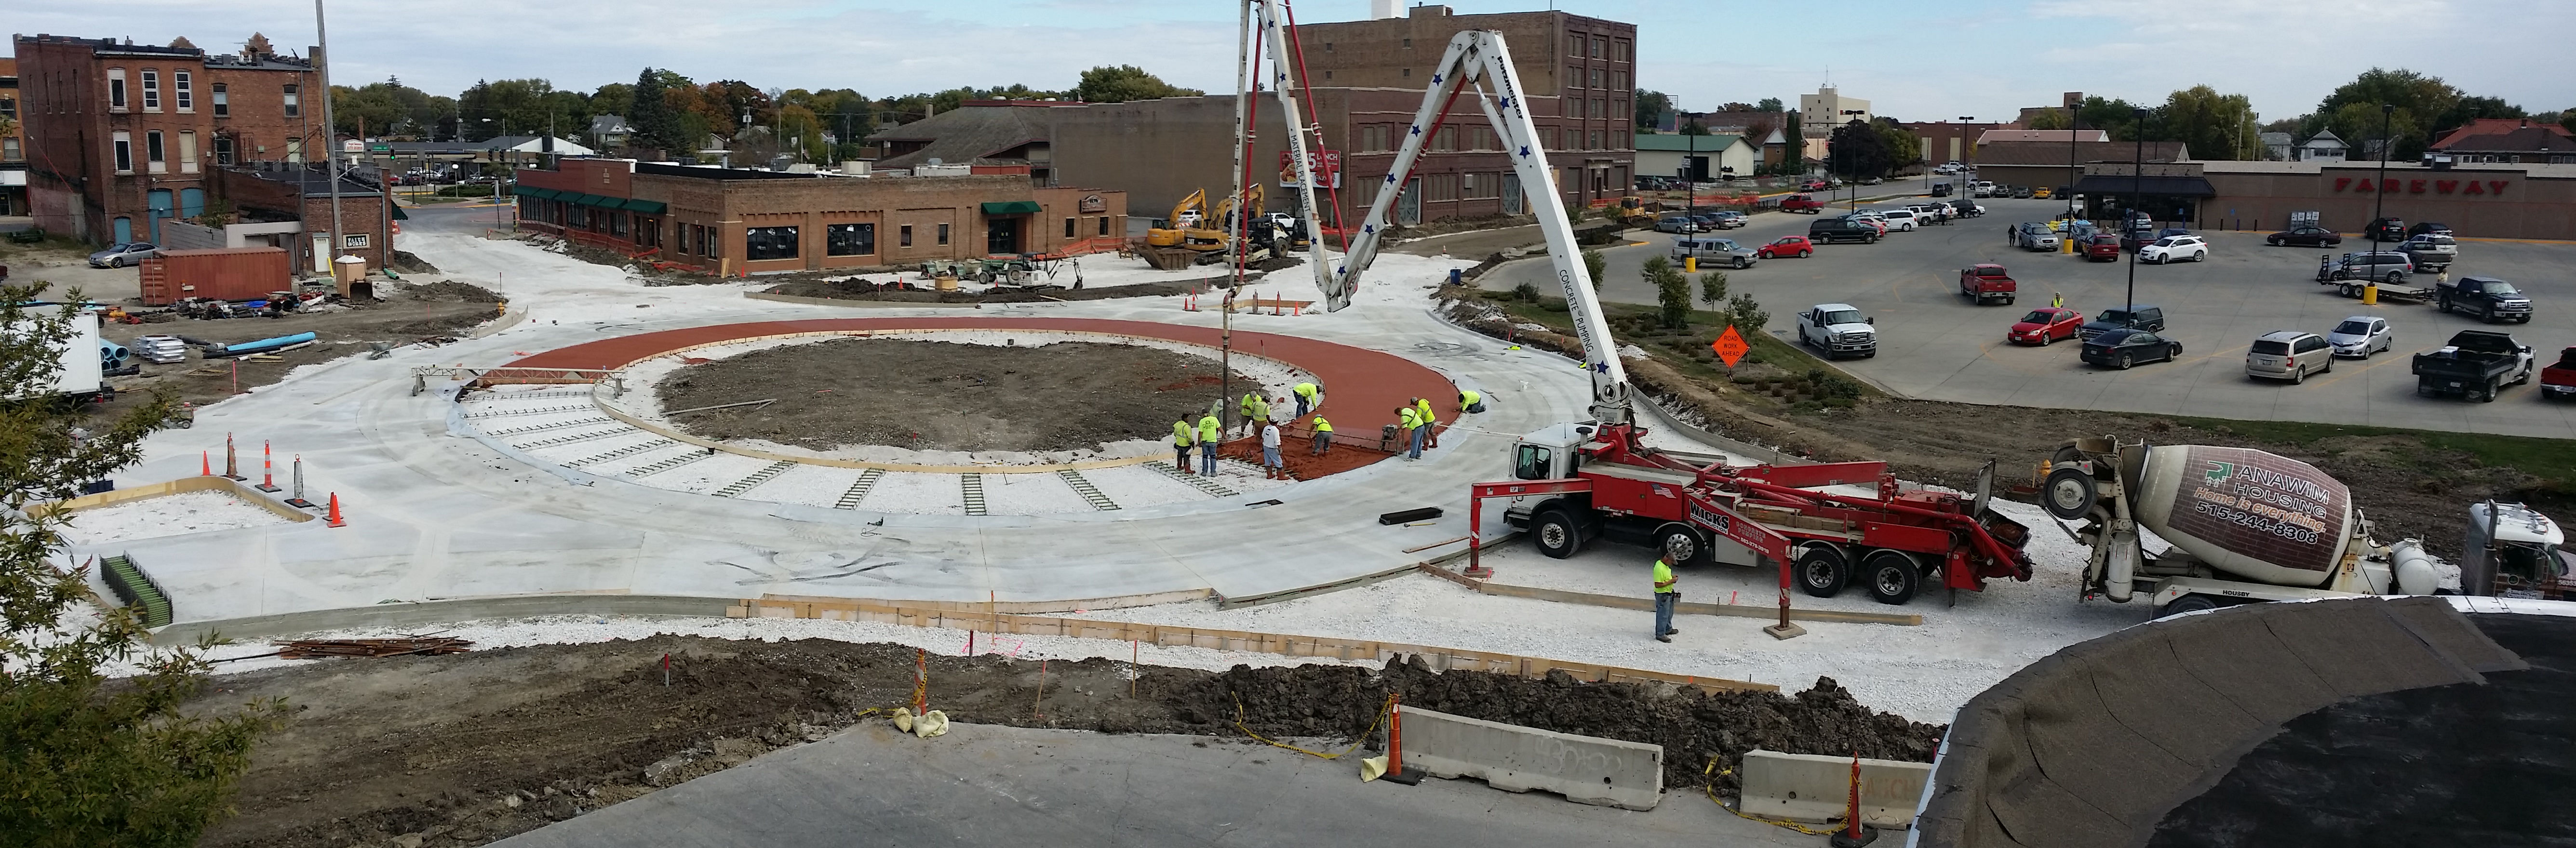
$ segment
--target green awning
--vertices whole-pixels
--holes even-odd
[[[391,220],[408,220],[409,217],[402,206],[398,205],[392,206],[391,216]]]
[[[647,214],[662,214],[667,208],[666,204],[662,202],[639,199],[626,199],[623,204],[625,209]]]
[[[558,198],[566,202],[582,205],[599,206],[610,199],[579,192],[566,192]]]
[[[535,195],[542,191],[547,190],[522,184],[520,185],[515,185],[512,190],[515,195]]]
[[[560,190],[545,188],[534,189],[530,194],[535,197],[542,200],[553,200],[558,199],[564,194]]]
[[[1005,202],[985,202],[981,204],[982,212],[987,216],[1000,215],[1035,214],[1042,212],[1040,205],[1033,201],[1009,201]]]

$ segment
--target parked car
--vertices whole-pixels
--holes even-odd
[[[2392,350],[2394,338],[2393,330],[2386,319],[2373,316],[2352,316],[2343,320],[2325,337],[2333,355],[2367,359],[2375,352]]]
[[[2532,348],[2504,333],[2484,330],[2464,330],[2454,335],[2445,347],[2416,354],[2411,363],[2413,372],[2418,378],[2418,395],[2459,393],[2479,402],[2493,402],[2502,387],[2527,383],[2534,377],[2535,366]]]
[[[2446,224],[2438,222],[2420,222],[2407,228],[2406,233],[2409,237],[2428,234],[2446,236],[2455,236],[2453,230]]]
[[[2080,355],[2082,362],[2125,370],[2139,362],[2172,361],[2177,359],[2182,351],[2181,344],[2144,329],[2115,329],[2090,338],[2084,342]]]
[[[2081,250],[2087,261],[2118,261],[2122,255],[2119,236],[2098,232],[2085,238],[2081,245]]]
[[[2031,197],[2034,199],[2052,199],[2053,195],[2052,189],[2048,187],[2035,187],[2031,189]]]
[[[1800,187],[1800,191],[1811,192],[1824,191],[1829,189],[1831,185],[1825,181],[1820,179],[1809,179],[1802,183]]]
[[[1930,188],[1930,196],[1937,197],[1946,197],[1952,195],[1952,186],[1948,183],[1935,183]]]
[[[1671,258],[1677,262],[1688,258],[1696,258],[1703,264],[1715,263],[1738,269],[1750,267],[1758,258],[1755,250],[1743,247],[1731,239],[1714,239],[1684,238],[1675,240],[1670,251]]]
[[[1974,183],[1971,196],[1975,198],[1986,198],[1994,196],[1996,186],[1987,180]]]
[[[1826,207],[1824,203],[1807,194],[1794,194],[1782,200],[1779,206],[1781,211],[1808,214],[1819,214]]]
[[[2011,196],[2018,199],[2028,199],[2033,197],[2033,189],[2028,186],[2023,186],[2017,185],[2012,187]]]
[[[2456,258],[2458,251],[2456,239],[2450,235],[2429,233],[2413,235],[2398,248],[2419,270],[2435,272],[2446,270]]]
[[[2079,328],[2084,322],[2083,316],[2075,310],[2059,307],[2042,307],[2029,312],[2007,330],[2007,342],[2045,346],[2056,340],[2077,338]]]
[[[1802,259],[1812,257],[1815,245],[1805,236],[1792,235],[1779,238],[1756,249],[1756,257],[1762,259],[1793,257]]]
[[[1872,227],[1877,230],[1882,237],[1888,230],[1888,224],[1884,217],[1868,211],[1859,211],[1846,214],[1842,218]]]
[[[145,242],[125,242],[113,244],[107,248],[90,254],[87,260],[90,266],[96,268],[118,268],[157,256],[159,251],[155,245]]]
[[[1846,242],[1875,243],[1882,235],[1878,228],[1864,221],[1839,217],[1831,219],[1823,219],[1811,222],[1807,237],[1812,241],[1819,244]]]
[[[2285,330],[2269,332],[2257,338],[2248,350],[2246,368],[2249,378],[2279,379],[2298,384],[2310,373],[2323,373],[2331,370],[2333,356],[2327,339],[2312,333]]]
[[[1797,321],[1798,341],[1824,351],[1829,359],[1851,354],[1866,358],[1875,356],[1876,350],[1874,319],[1866,317],[1857,309],[1847,304],[1831,303],[1817,305],[1799,314]]]
[[[2390,251],[2343,254],[2329,273],[2329,278],[2339,280],[2374,280],[2394,285],[2401,282],[2415,270],[2412,260],[2405,253]]]
[[[1859,179],[1859,185],[1878,185],[1882,184],[1881,178],[1874,176]]]
[[[1968,199],[1956,199],[1949,202],[1954,209],[1957,217],[1981,217],[1986,211],[1985,207]]]
[[[2059,249],[2059,236],[2045,223],[2027,222],[2017,225],[2010,233],[2010,245],[2028,250],[2041,251],[2053,251]]]
[[[2541,396],[2545,399],[2560,399],[2576,395],[2576,345],[2563,349],[2556,363],[2543,369],[2541,373]]]
[[[2406,240],[2405,225],[2401,219],[2392,216],[2375,219],[2363,229],[2363,237],[2378,242],[2396,243]]]
[[[2273,233],[2266,237],[2265,243],[2270,246],[2293,246],[2326,247],[2339,246],[2341,239],[2341,234],[2312,225],[2299,225],[2285,231]]]
[[[1711,214],[1715,217],[1719,226],[1725,229],[1741,228],[1749,222],[1747,217],[1744,213],[1736,211],[1718,211]]]
[[[2457,308],[2479,315],[2482,321],[2491,323],[2501,320],[2512,320],[2518,323],[2529,323],[2533,314],[2533,302],[2509,282],[2494,277],[2466,276],[2458,279],[2437,282],[2435,294],[2441,312],[2450,313]]]
[[[2204,262],[2208,254],[2208,246],[2201,237],[2194,235],[2166,236],[2140,249],[2138,255],[2139,261],[2161,264],[2177,261]]]
[[[1690,216],[1676,213],[1662,215],[1657,219],[1654,228],[1656,232],[1667,233],[1687,234],[1697,232],[1698,226]]]
[[[1892,231],[1914,231],[1920,228],[1915,214],[1912,210],[1899,209],[1878,213]]]
[[[1687,216],[1701,232],[1707,232],[1714,231],[1720,228],[1718,221],[1712,213],[1692,213]]]
[[[2116,329],[2142,329],[2161,332],[2167,328],[2160,306],[2132,306],[2105,310],[2094,320],[2086,322],[2079,327],[2079,336],[2089,341],[2102,334]]]

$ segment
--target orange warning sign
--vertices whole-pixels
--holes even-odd
[[[1728,368],[1732,368],[1749,350],[1749,345],[1738,333],[1735,327],[1730,324],[1711,345],[1712,349]]]

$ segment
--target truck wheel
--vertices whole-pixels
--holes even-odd
[[[1708,564],[1713,553],[1710,546],[1697,531],[1681,525],[1669,525],[1661,532],[1659,547],[1667,564],[1674,567],[1699,566]]]
[[[2437,300],[2438,311],[2444,314],[2448,314],[2452,312],[2452,303],[2446,296]]]
[[[1740,257],[1733,260],[1732,268],[1740,270],[1749,267],[1749,262]]]
[[[2490,403],[2495,400],[2499,391],[2499,387],[2497,383],[2491,380],[2484,385],[2483,389],[2476,398],[2479,403]]]
[[[2215,609],[2220,605],[2215,601],[2205,595],[2184,595],[2167,604],[2158,611],[2157,618],[2162,618]]]
[[[2098,491],[2094,479],[2079,467],[2064,467],[2052,471],[2045,476],[2041,490],[2041,504],[2051,515],[2063,520],[2073,521],[2085,519],[2096,506]]]
[[[1794,564],[1800,585],[1811,596],[1829,598],[1835,596],[1849,584],[1851,569],[1845,555],[1831,544],[1813,543],[1798,555]]]
[[[1562,509],[1552,509],[1539,516],[1532,528],[1532,537],[1542,553],[1551,558],[1561,559],[1568,558],[1578,552],[1582,544],[1580,529],[1572,516]]]
[[[1922,572],[1920,565],[1910,554],[1901,551],[1882,549],[1870,553],[1863,560],[1862,572],[1866,577],[1865,584],[1873,599],[1883,604],[1898,605],[1906,603],[1916,593]]]

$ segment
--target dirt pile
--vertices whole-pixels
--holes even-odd
[[[773,399],[765,406],[710,410],[676,416],[677,423],[691,434],[714,439],[756,439],[823,450],[844,446],[883,445],[912,449],[962,451],[1030,451],[1099,450],[1106,441],[1167,438],[1176,416],[1189,411],[1194,421],[1218,395],[1223,376],[1216,361],[1193,355],[1141,346],[1085,342],[1016,347],[889,339],[837,339],[761,350],[682,368],[655,386],[664,410],[678,410]],[[1234,385],[1258,385],[1237,373]]]
[[[903,646],[825,641],[757,642],[665,636],[640,641],[491,650],[448,656],[336,661],[222,677],[199,703],[222,705],[283,696],[294,717],[263,743],[233,802],[240,813],[209,830],[200,845],[335,848],[398,844],[435,847],[483,844],[739,764],[777,747],[809,741],[912,701],[917,650]],[[964,723],[1245,738],[1235,728],[1238,698],[1250,729],[1264,735],[1350,739],[1372,723],[1389,690],[1401,691],[1406,704],[1485,719],[1666,745],[1669,788],[1698,787],[1709,754],[1728,769],[1749,748],[1928,761],[1943,729],[1872,712],[1827,680],[1796,696],[1736,693],[1712,696],[1668,686],[1578,683],[1562,676],[1537,681],[1462,670],[1438,674],[1413,666],[1237,668],[1224,673],[1130,666],[1109,660],[1041,663],[992,655],[927,655],[929,705]]]

